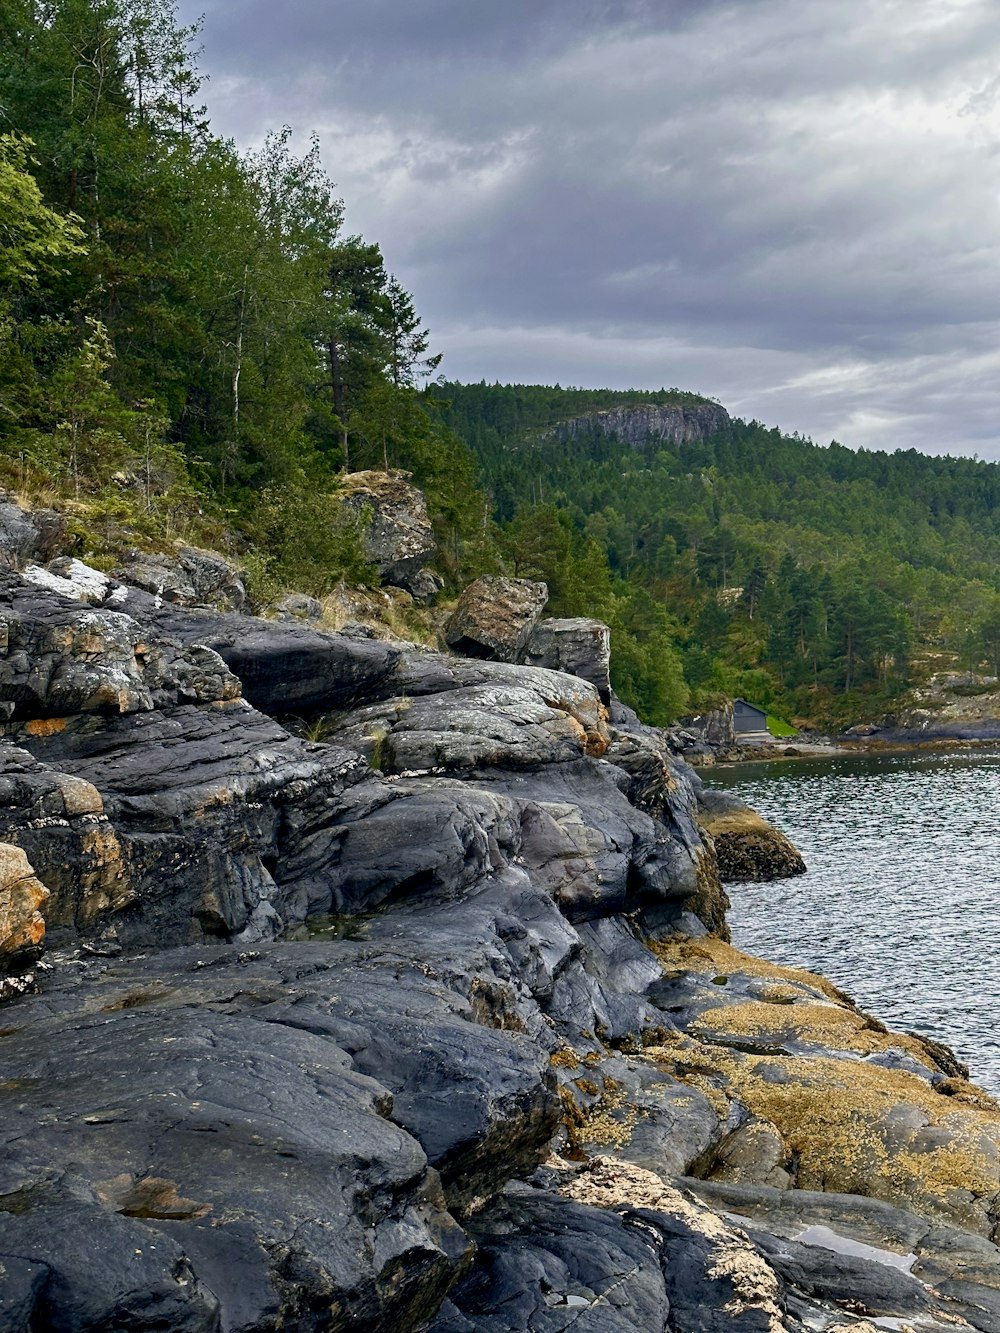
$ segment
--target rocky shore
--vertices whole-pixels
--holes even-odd
[[[477,1333],[523,1330],[749,1330],[1000,1329],[1000,1111],[942,1046],[888,1031],[820,978],[753,960],[727,943],[722,818],[753,819],[717,807],[669,741],[609,697],[599,659],[606,641],[591,622],[510,622],[521,664],[485,643],[481,587],[452,630],[471,657],[211,608],[168,602],[160,592],[58,560],[46,522],[26,514],[0,576],[0,924],[4,962],[0,1329],[206,1333],[359,1329]]]

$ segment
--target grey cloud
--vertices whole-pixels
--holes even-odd
[[[570,0],[473,5],[464,0],[382,0],[331,5],[316,3],[210,7],[204,33],[210,104],[219,127],[246,142],[284,120],[320,132],[328,165],[347,202],[348,226],[377,239],[446,353],[445,370],[458,378],[556,378],[565,383],[677,384],[714,394],[734,410],[847,444],[994,452],[1000,390],[989,354],[1000,313],[1000,109],[995,72],[1000,54],[1000,12],[985,0],[744,0],[740,3]]]

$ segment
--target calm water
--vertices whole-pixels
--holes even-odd
[[[730,885],[732,938],[739,947],[779,963],[819,970],[892,1027],[921,1032],[947,1042],[970,1066],[974,1080],[1000,1094],[1000,750],[972,754],[780,761],[708,772],[705,781],[732,789],[790,836],[809,866],[807,875],[769,885]]]

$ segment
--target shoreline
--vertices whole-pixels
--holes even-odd
[[[718,753],[684,754],[680,756],[698,771],[719,767],[731,768],[746,764],[768,763],[784,760],[810,760],[860,756],[1000,749],[1000,737],[959,738],[939,736],[922,740],[897,738],[854,738],[825,742],[784,743],[776,737],[774,744],[749,747],[736,747],[736,752],[730,747],[720,747]]]

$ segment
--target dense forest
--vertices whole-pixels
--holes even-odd
[[[524,573],[545,573],[549,559],[538,534],[565,525],[580,552],[592,546],[607,554],[613,586],[642,589],[659,616],[665,614],[694,707],[717,694],[742,695],[777,711],[827,722],[856,721],[890,705],[932,655],[996,673],[1000,659],[1000,466],[970,459],[850,450],[834,442],[829,447],[740,420],[706,440],[677,446],[652,439],[640,450],[593,430],[568,437],[553,426],[578,414],[632,403],[692,400],[676,391],[649,394],[441,383],[428,390],[449,401],[449,423],[476,451],[510,553]]]

